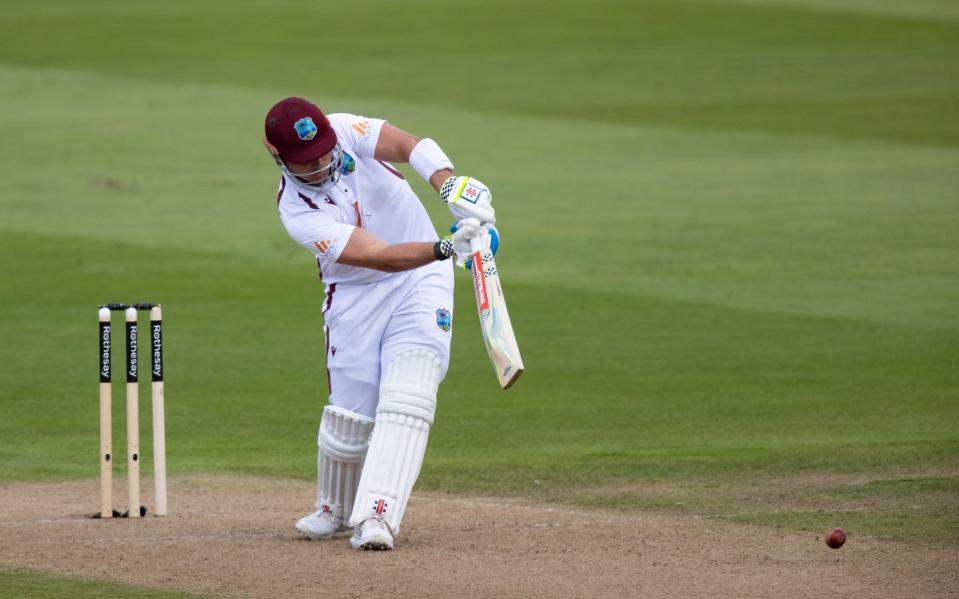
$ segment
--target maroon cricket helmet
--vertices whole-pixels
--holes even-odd
[[[303,164],[309,163],[332,151],[337,142],[337,137],[327,118],[316,105],[302,98],[290,97],[275,104],[269,111],[265,120],[265,130],[266,140],[274,147],[281,158],[288,163]]]

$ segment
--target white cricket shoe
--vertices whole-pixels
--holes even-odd
[[[392,550],[394,546],[394,537],[388,525],[382,518],[376,517],[371,517],[354,528],[354,532],[350,542],[353,549],[357,550],[361,549],[366,550]]]
[[[337,531],[341,530],[342,524],[342,518],[329,511],[319,510],[311,514],[300,519],[295,526],[296,529],[305,535],[311,540],[322,540],[331,538]]]

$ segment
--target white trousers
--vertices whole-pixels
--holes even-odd
[[[330,391],[329,403],[371,418],[375,417],[381,379],[390,361],[398,354],[411,349],[424,348],[433,352],[441,360],[440,382],[445,376],[449,362],[453,309],[453,274],[450,262],[438,262],[424,267],[395,274],[379,282],[367,284],[332,284],[327,287],[324,309],[327,372]]]

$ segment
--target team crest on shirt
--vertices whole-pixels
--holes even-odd
[[[339,171],[341,175],[348,175],[355,171],[355,161],[353,157],[347,153],[343,152],[340,159]]]
[[[315,136],[318,130],[313,120],[309,117],[304,117],[294,123],[294,127],[300,139],[306,141],[312,140]]]
[[[437,326],[442,330],[446,332],[450,331],[452,324],[452,320],[450,311],[444,308],[436,310],[437,322]]]

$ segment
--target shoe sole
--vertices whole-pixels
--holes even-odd
[[[361,545],[361,549],[366,550],[379,551],[392,550],[393,546],[389,543],[385,541],[375,540],[371,540]]]
[[[354,539],[351,539],[351,547],[355,550],[378,551],[393,550],[393,545],[391,541],[381,538],[373,538],[359,544],[355,543]]]

